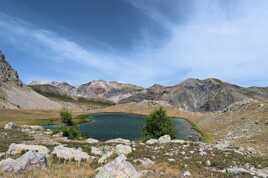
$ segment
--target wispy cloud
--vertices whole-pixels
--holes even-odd
[[[134,6],[142,11],[170,31],[171,36],[158,47],[156,48],[152,45],[149,37],[147,38],[145,33],[143,41],[138,41],[136,50],[131,54],[125,55],[93,50],[80,44],[79,41],[74,41],[58,33],[50,31],[47,29],[41,29],[33,25],[0,13],[0,35],[2,40],[8,41],[14,45],[14,48],[22,48],[29,53],[36,53],[49,60],[79,64],[88,67],[88,71],[79,72],[79,69],[75,69],[75,75],[79,76],[84,81],[90,80],[89,76],[107,76],[103,79],[116,80],[134,83],[146,86],[156,83],[167,84],[172,84],[188,77],[197,77],[201,78],[214,77],[244,85],[268,85],[268,75],[265,74],[268,67],[268,62],[267,58],[268,54],[267,48],[268,44],[268,24],[266,19],[268,18],[268,2],[264,0],[255,1],[245,0],[232,1],[210,0],[199,1],[192,0],[192,12],[188,14],[187,22],[183,23],[176,23],[156,8],[151,8],[140,1],[129,1]]]
[[[6,40],[13,44],[15,50],[18,49],[26,51],[28,53],[36,54],[40,60],[42,58],[46,60],[50,60],[65,63],[69,62],[78,63],[89,68],[87,75],[80,74],[77,76],[84,77],[83,81],[91,80],[86,78],[91,75],[96,76],[90,69],[94,69],[94,72],[103,74],[111,80],[116,80],[124,82],[132,82],[138,84],[147,86],[152,84],[152,81],[156,81],[161,75],[168,75],[171,71],[169,70],[167,65],[163,67],[164,62],[161,60],[157,62],[156,60],[148,56],[145,58],[144,54],[125,56],[115,55],[111,53],[95,52],[83,46],[78,43],[51,31],[37,28],[31,24],[19,19],[13,18],[4,14],[0,14],[0,28],[2,29],[0,33],[2,40]],[[76,75],[80,71],[71,71]]]
[[[264,0],[257,1],[243,0],[234,1],[212,0],[206,0],[202,1],[191,1],[194,11],[188,14],[187,23],[180,24],[180,23],[168,26],[173,33],[172,38],[162,48],[157,50],[157,54],[150,50],[146,56],[152,56],[157,60],[167,60],[168,65],[174,66],[174,70],[181,71],[179,70],[188,71],[182,78],[193,77],[205,78],[210,77],[217,77],[230,82],[238,83],[244,85],[268,85],[268,75],[265,74],[268,67],[268,62],[267,58],[268,54],[267,48],[268,44],[268,34],[267,36],[268,24],[267,22],[268,14],[267,10],[268,6],[268,2]],[[140,3],[136,3],[134,7],[139,7]],[[150,11],[154,12],[146,7],[146,13]],[[139,9],[145,9],[142,5]],[[159,20],[166,19],[161,17]]]

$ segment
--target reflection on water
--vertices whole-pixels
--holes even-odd
[[[123,138],[133,140],[142,139],[142,133],[145,121],[143,116],[124,113],[99,113],[91,116],[91,122],[85,123],[80,125],[80,129],[83,135],[88,137],[95,138],[101,140],[106,140],[116,138]],[[176,137],[179,139],[189,139],[190,137],[195,140],[198,139],[198,135],[196,131],[192,129],[191,125],[186,121],[182,119],[178,118],[173,120],[176,125]]]

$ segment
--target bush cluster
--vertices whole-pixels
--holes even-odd
[[[164,135],[169,135],[173,138],[177,137],[176,136],[176,131],[175,124],[176,123],[172,122],[171,118],[168,117],[165,110],[161,107],[160,108],[151,113],[148,117],[146,117],[145,125],[144,130],[144,135],[145,139],[156,138],[156,139]]]
[[[66,124],[68,126],[72,126],[73,124],[73,120],[72,113],[69,111],[65,109],[61,111],[60,114],[61,119],[62,123]]]

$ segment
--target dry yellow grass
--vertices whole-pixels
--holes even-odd
[[[75,163],[69,163],[63,164],[52,164],[46,169],[35,169],[27,172],[14,174],[6,173],[3,175],[1,175],[7,178],[54,178],[89,178],[94,176],[95,174],[95,170],[90,167],[89,163],[82,163],[80,166]]]
[[[59,119],[59,111],[48,111],[28,110],[0,110],[0,127],[3,127],[3,125],[10,121],[16,122],[19,125],[27,124],[34,125],[50,123],[54,121],[58,121]],[[78,112],[74,112],[73,115],[76,116],[77,116],[85,113]]]

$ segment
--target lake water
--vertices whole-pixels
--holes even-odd
[[[142,133],[145,122],[144,116],[122,113],[99,113],[91,116],[91,122],[81,124],[80,127],[81,133],[85,136],[96,139],[101,140],[106,140],[116,138],[123,138],[133,140],[137,140],[142,138]],[[177,118],[172,121],[175,122],[176,128],[176,137],[179,139],[190,139],[195,140],[199,139],[198,134],[193,128],[192,130],[191,124],[181,118]]]

